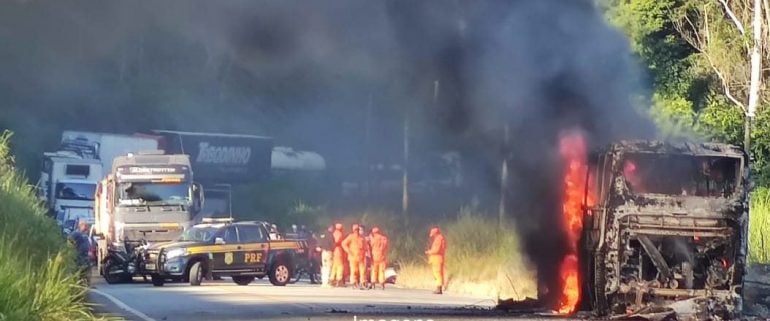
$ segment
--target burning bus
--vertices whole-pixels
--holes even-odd
[[[748,204],[747,155],[737,146],[712,143],[678,143],[651,141],[624,141],[613,144],[598,152],[588,155],[581,141],[562,139],[562,154],[565,158],[565,224],[572,227],[570,231],[581,231],[573,253],[579,257],[580,273],[569,268],[577,265],[574,257],[565,258],[562,275],[565,281],[562,312],[571,312],[577,309],[575,298],[580,298],[580,308],[590,309],[601,315],[634,313],[646,307],[662,307],[677,301],[690,300],[698,307],[697,312],[712,315],[730,316],[740,312],[742,285],[747,259]],[[571,223],[579,207],[582,219]],[[569,282],[571,273],[575,274],[575,280]]]

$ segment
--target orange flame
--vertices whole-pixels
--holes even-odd
[[[560,275],[562,279],[562,284],[563,288],[558,310],[558,313],[563,314],[573,313],[580,297],[580,289],[578,268],[579,269],[577,256],[573,254],[569,254],[564,259],[561,266]]]
[[[570,247],[561,264],[560,274],[562,290],[557,311],[561,314],[567,314],[575,312],[580,296],[580,282],[578,252],[578,243],[580,239],[583,225],[583,204],[585,200],[587,160],[587,150],[584,138],[579,132],[571,132],[561,137],[560,144],[560,152],[564,165],[564,185],[562,219],[563,227],[567,235]],[[588,199],[589,205],[593,199]]]

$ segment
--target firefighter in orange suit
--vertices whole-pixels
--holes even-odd
[[[371,279],[370,277],[372,288],[378,284],[381,284],[381,288],[385,290],[385,279],[384,274],[387,262],[388,238],[384,235],[380,233],[380,229],[377,227],[373,227],[371,232],[370,241],[371,254],[372,258],[371,273]]]
[[[350,267],[350,282],[353,287],[363,289],[361,286],[361,282],[365,282],[364,274],[366,270],[365,261],[365,247],[366,245],[364,239],[360,234],[358,224],[353,224],[351,233],[342,241],[342,246],[348,256],[348,260]]]
[[[345,258],[345,254],[342,247],[343,235],[343,225],[339,223],[336,223],[332,235],[334,243],[333,258],[332,268],[330,281],[332,286],[340,286],[344,285],[343,274],[344,276]]]
[[[428,257],[431,268],[436,284],[436,290],[432,293],[437,294],[442,294],[442,290],[445,280],[445,263],[446,241],[439,228],[434,226],[430,231],[429,236],[431,240],[430,248],[425,253]]]

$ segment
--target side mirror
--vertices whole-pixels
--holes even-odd
[[[192,205],[195,212],[202,210],[204,202],[204,196],[203,187],[198,183],[193,183],[192,188],[192,201],[193,205]]]
[[[220,237],[216,237],[214,241],[214,244],[217,245],[222,245],[226,244],[224,240]]]

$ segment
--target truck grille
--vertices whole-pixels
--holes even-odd
[[[159,251],[157,250],[148,250],[145,254],[145,261],[148,263],[158,263]]]

